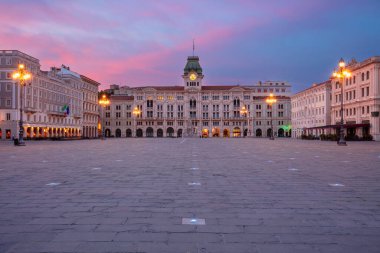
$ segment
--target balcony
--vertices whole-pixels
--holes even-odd
[[[50,115],[64,117],[67,115],[63,112],[57,111],[47,111],[47,114]]]
[[[30,107],[26,107],[22,110],[26,113],[32,113],[32,114],[37,112],[37,109]]]

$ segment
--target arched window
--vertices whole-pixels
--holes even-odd
[[[368,70],[366,73],[366,79],[369,80],[370,74],[370,72]]]
[[[195,99],[191,99],[190,102],[190,107],[191,109],[195,109],[196,107],[196,100]]]
[[[233,102],[234,108],[240,107],[240,99],[238,98],[234,98]]]

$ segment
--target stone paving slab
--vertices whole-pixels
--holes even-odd
[[[283,139],[270,140],[245,138],[237,139],[177,139],[173,138],[153,139],[131,139],[88,140],[67,142],[27,142],[26,147],[15,147],[9,142],[0,142],[0,253],[50,252],[63,253],[99,252],[126,253],[175,252],[192,253],[251,252],[255,253],[276,252],[380,252],[380,142],[349,142],[347,147],[338,147],[335,142],[306,141]],[[182,225],[182,218],[192,218],[205,219],[205,226]]]

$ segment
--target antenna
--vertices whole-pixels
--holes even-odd
[[[194,43],[195,40],[193,38],[193,55],[194,57],[195,45],[195,41]]]

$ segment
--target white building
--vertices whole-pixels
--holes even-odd
[[[321,134],[329,134],[330,129],[325,129],[324,127],[331,124],[330,110],[331,110],[331,81],[327,81],[319,84],[314,84],[310,87],[302,91],[297,93],[291,97],[291,103],[292,107],[291,111],[292,133],[292,138],[300,138],[302,134],[309,135],[318,136]]]
[[[20,87],[18,83],[11,78],[13,72],[17,70],[19,64],[23,63],[28,71],[32,74],[32,78],[24,89],[23,102],[24,135],[25,139],[57,137],[78,137],[82,136],[83,122],[83,104],[97,104],[97,96],[86,96],[84,99],[84,84],[88,83],[88,80],[83,81],[80,75],[72,71],[66,66],[59,68],[52,67],[50,71],[41,71],[39,60],[26,54],[16,50],[0,50],[0,139],[10,139],[14,137],[18,138],[20,113]],[[96,123],[92,117],[90,122],[85,122],[96,128]],[[97,112],[97,107],[92,107],[91,112],[96,118]],[[91,88],[91,94],[97,94],[97,86]]]
[[[371,139],[371,135],[375,141],[380,141],[380,124],[379,120],[380,102],[380,57],[372,57],[360,63],[353,60],[347,65],[347,69],[352,73],[351,77],[343,80],[343,113],[344,123],[343,128],[347,139]],[[302,134],[318,136],[321,134],[334,134],[339,135],[340,122],[341,118],[341,87],[338,78],[311,87],[292,96],[292,117],[293,137],[298,138]]]
[[[106,136],[125,137],[180,137],[184,135],[210,137],[237,137],[244,136],[267,137],[272,130],[271,125],[272,118],[275,136],[290,136],[290,103],[291,85],[283,81],[269,81],[252,85],[210,86],[203,84],[204,75],[197,56],[189,56],[182,76],[184,84],[175,86],[121,87],[113,84],[107,92],[112,94],[110,98],[111,104],[106,109],[102,117],[102,121],[104,125]],[[277,97],[277,103],[271,108],[264,102],[271,92]]]
[[[380,141],[380,124],[379,120],[380,102],[380,57],[372,57],[361,62],[357,62],[353,60],[348,64],[347,68],[352,72],[352,76],[344,80],[343,91],[343,107],[344,125],[345,133],[348,138],[365,137],[372,136],[374,140]],[[332,93],[331,116],[331,120],[332,124],[339,125],[340,121],[341,89],[337,79],[332,80]]]

